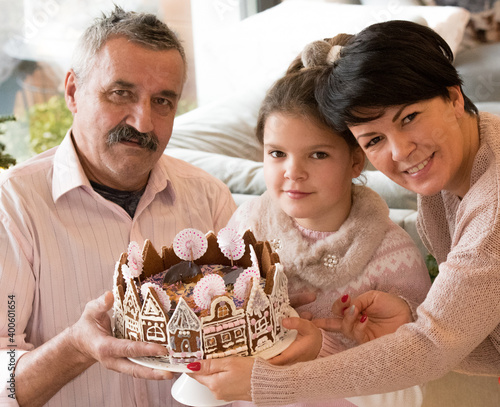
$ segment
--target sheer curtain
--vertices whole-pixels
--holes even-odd
[[[159,8],[159,0],[25,0],[13,2],[8,0],[1,0],[4,4],[2,9],[7,11],[7,15],[11,15],[9,24],[2,27],[2,51],[11,58],[21,60],[42,61],[59,64],[64,70],[68,68],[74,44],[84,29],[103,11],[107,11],[113,8],[113,4],[119,5],[128,10],[146,11],[156,13]]]

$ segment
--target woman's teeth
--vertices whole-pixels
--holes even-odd
[[[407,170],[407,171],[409,174],[413,174],[421,170],[428,164],[429,160],[427,159],[418,165],[412,168]]]

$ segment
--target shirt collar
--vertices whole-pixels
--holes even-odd
[[[62,196],[72,190],[81,187],[92,190],[90,183],[84,171],[75,148],[72,137],[71,129],[69,129],[66,135],[56,151],[54,158],[54,169],[52,183],[52,192],[54,203]],[[146,190],[156,194],[166,189],[175,200],[175,194],[168,172],[168,163],[167,156],[163,155],[153,169],[152,169]]]
[[[86,187],[91,188],[89,181],[84,171],[77,154],[72,139],[70,128],[56,151],[54,158],[54,169],[52,183],[52,191],[54,202],[55,202],[63,195],[70,191],[79,187]]]

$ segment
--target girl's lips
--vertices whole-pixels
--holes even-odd
[[[286,190],[288,191],[284,191],[290,199],[300,199],[310,195],[310,193],[298,191],[296,190]]]

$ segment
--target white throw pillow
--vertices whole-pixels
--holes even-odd
[[[240,90],[242,86],[248,86],[266,79],[274,80],[283,74],[289,64],[308,42],[327,37],[332,37],[339,33],[355,33],[374,23],[397,19],[416,21],[424,21],[447,41],[452,49],[456,51],[462,39],[470,14],[466,9],[455,7],[404,6],[400,1],[389,1],[383,6],[352,5],[310,0],[287,0],[282,3],[265,11],[252,16],[238,23],[212,30],[194,31],[195,49],[195,58],[198,68],[196,74],[198,101],[200,106],[218,98],[229,96]]]

